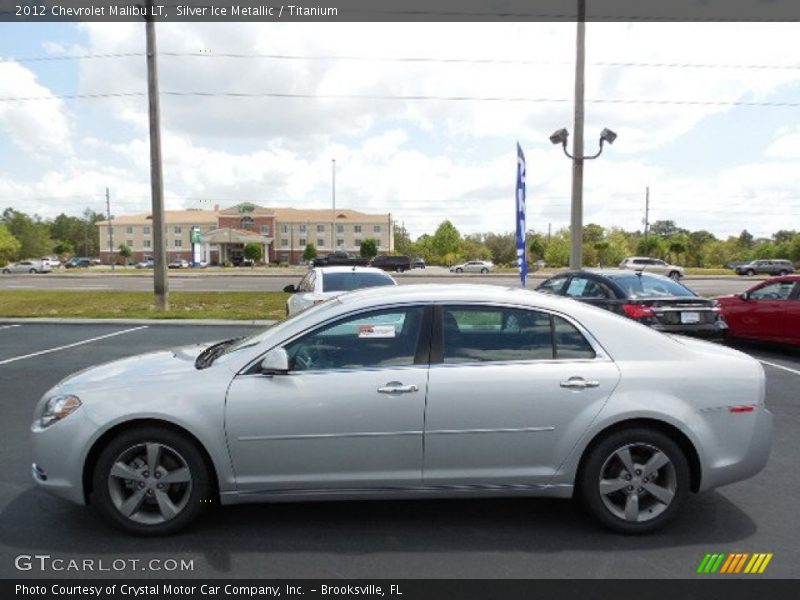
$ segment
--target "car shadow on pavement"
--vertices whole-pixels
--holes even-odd
[[[623,536],[599,528],[575,501],[544,499],[426,500],[245,505],[211,509],[206,516],[182,533],[169,537],[151,539],[131,537],[107,525],[93,510],[68,503],[32,487],[18,496],[0,513],[0,543],[6,553],[45,553],[65,557],[148,558],[192,554],[206,564],[193,576],[225,575],[231,571],[235,556],[253,552],[272,557],[306,553],[360,556],[372,553],[457,552],[509,552],[534,554],[567,551],[629,551],[700,545],[708,547],[730,544],[752,537],[758,527],[749,516],[717,490],[689,498],[680,516],[662,531],[648,536]],[[3,561],[0,576],[26,576],[13,570],[13,561]]]

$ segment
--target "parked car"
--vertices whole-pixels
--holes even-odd
[[[372,258],[369,262],[369,266],[387,271],[402,273],[411,269],[412,268],[411,259],[407,256],[397,255],[393,256],[383,255],[379,255]]]
[[[687,287],[670,278],[641,271],[619,270],[563,272],[544,281],[537,287],[537,291],[569,297],[627,317],[662,332],[702,336],[716,338],[725,336],[728,330],[726,322],[716,301],[701,297]]]
[[[187,260],[183,259],[178,259],[170,262],[168,265],[168,269],[176,269],[189,268],[191,265]]]
[[[369,259],[362,257],[357,257],[344,251],[334,251],[323,257],[319,257],[312,259],[309,263],[309,268],[328,266],[367,266]]]
[[[367,267],[326,267],[311,269],[297,285],[288,285],[282,291],[293,294],[287,299],[286,308],[286,315],[292,315],[324,301],[347,292],[363,288],[398,285],[391,276],[379,269]]]
[[[87,268],[93,265],[92,259],[85,257],[73,257],[64,263],[64,267],[67,269],[74,268]]]
[[[361,290],[327,301],[250,336],[129,357],[82,371],[52,387],[36,404],[31,428],[34,481],[43,489],[79,504],[91,503],[100,514],[129,533],[150,536],[174,533],[217,504],[322,499],[527,496],[578,497],[598,522],[616,531],[647,534],[677,516],[690,492],[700,492],[752,477],[766,465],[772,442],[773,416],[765,407],[765,373],[759,361],[728,347],[659,333],[609,312],[562,298],[498,286],[448,284]]]
[[[800,344],[800,275],[791,275],[766,280],[752,287],[742,294],[716,297],[730,329],[729,335],[733,338],[759,340],[790,344]]]
[[[619,268],[638,271],[645,271],[649,273],[654,273],[667,276],[672,279],[679,280],[684,276],[684,267],[670,264],[660,259],[645,257],[628,257],[619,264]]]
[[[723,268],[734,270],[739,267],[743,265],[748,264],[749,261],[730,261],[722,265],[725,267]]]
[[[9,264],[2,268],[2,274],[21,273],[28,273],[33,274],[40,273],[48,273],[52,271],[51,267],[42,260],[34,259],[29,259]]]
[[[486,274],[494,270],[494,264],[490,261],[473,260],[468,262],[450,266],[450,272],[460,273],[465,272],[479,273]]]
[[[46,265],[51,269],[57,269],[61,267],[61,261],[56,257],[45,256],[41,258],[42,263]]]
[[[144,260],[136,264],[135,267],[137,269],[154,268],[154,257],[146,257]]]
[[[411,266],[412,269],[418,268],[425,269],[426,265],[425,260],[421,257],[417,257],[412,261]]]
[[[780,275],[783,276],[795,272],[794,264],[789,260],[781,259],[773,259],[765,260],[759,259],[738,266],[735,270],[737,275],[743,275],[752,276],[758,274]]]

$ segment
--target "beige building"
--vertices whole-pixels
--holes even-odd
[[[185,259],[192,261],[191,229],[198,228],[201,235],[196,239],[194,260],[203,260],[211,264],[238,263],[243,256],[244,245],[255,242],[263,246],[265,262],[300,264],[306,245],[313,244],[321,256],[337,249],[357,254],[362,241],[371,238],[377,241],[380,254],[393,253],[394,243],[391,214],[370,214],[342,208],[334,213],[331,209],[270,208],[245,202],[225,209],[165,211],[167,260]],[[153,254],[152,217],[147,214],[121,216],[113,219],[110,228],[108,221],[99,222],[101,259],[104,264],[119,260],[118,249],[121,243],[133,249],[133,260],[138,262]],[[110,250],[110,230],[113,230],[113,251]]]

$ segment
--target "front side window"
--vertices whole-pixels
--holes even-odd
[[[794,287],[794,282],[788,281],[769,284],[755,290],[749,294],[749,298],[753,300],[788,300]]]
[[[533,310],[497,307],[444,307],[443,312],[443,360],[445,364],[588,358],[595,358],[594,350],[577,328],[563,318]]]
[[[289,357],[291,370],[298,371],[412,366],[414,363],[424,311],[422,307],[401,308],[365,313],[344,319],[323,327],[289,344],[285,348]]]
[[[546,281],[540,285],[537,289],[539,291],[556,294],[560,293],[567,279],[567,276],[558,276]]]

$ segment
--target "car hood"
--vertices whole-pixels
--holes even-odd
[[[135,385],[139,382],[173,378],[196,370],[194,362],[202,350],[212,344],[198,344],[169,350],[163,350],[132,356],[90,367],[69,376],[55,386],[61,393],[88,387],[99,388]]]

